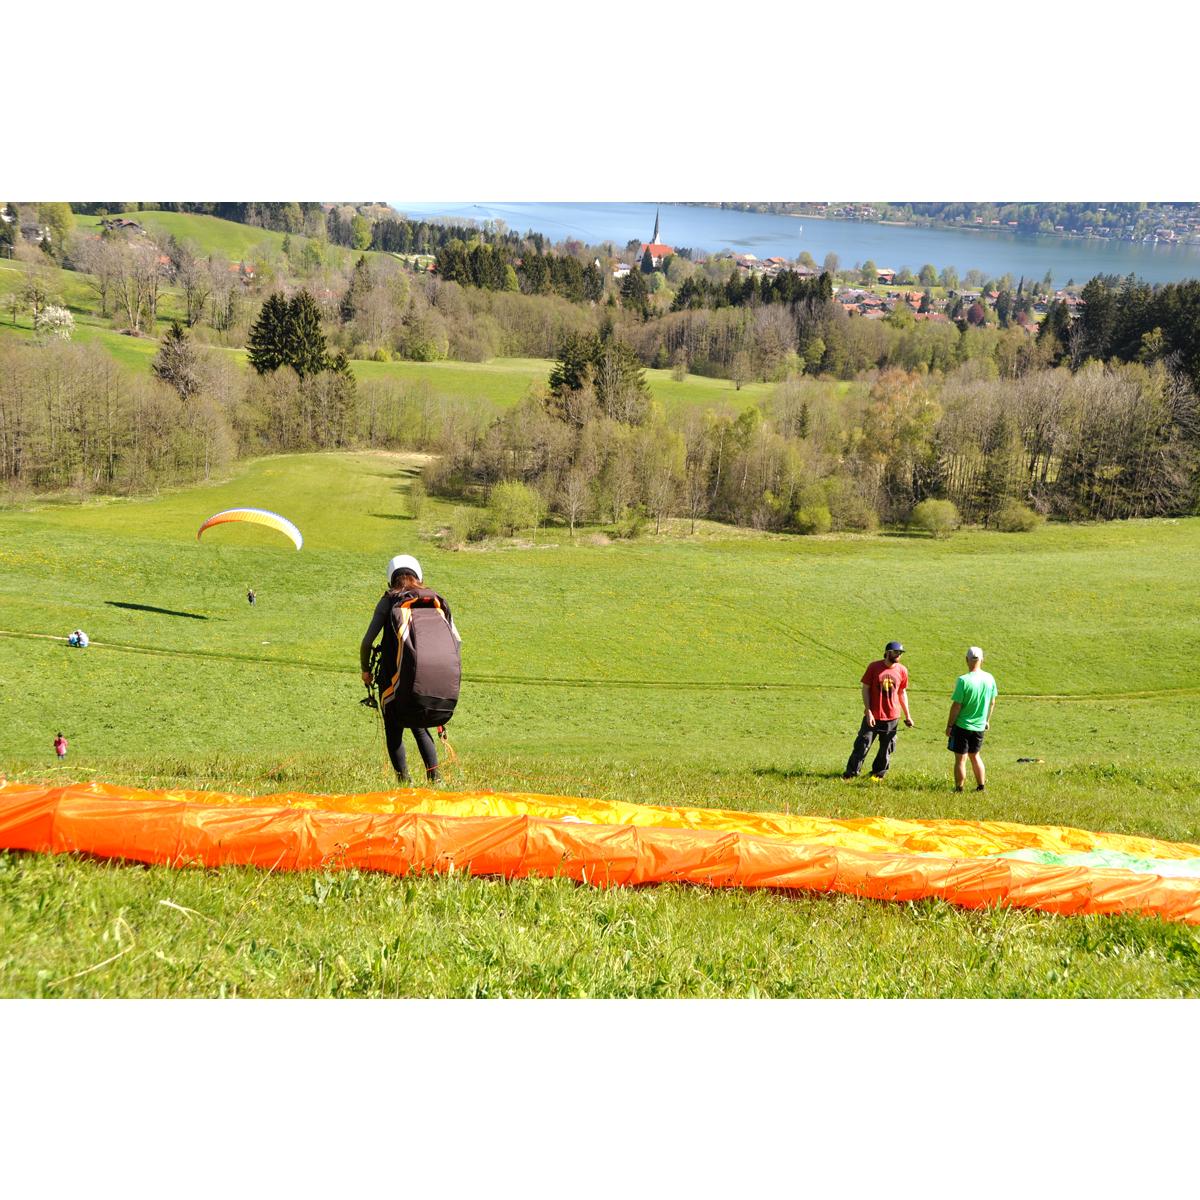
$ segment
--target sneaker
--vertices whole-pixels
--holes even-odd
[[[961,793],[965,790],[962,786],[955,786],[954,791],[956,793]]]
[[[870,777],[871,781],[876,783],[884,781],[885,776],[880,774],[875,774],[873,773]]]
[[[844,773],[841,777],[843,781],[848,781],[857,778],[855,774]]]
[[[985,790],[985,784],[980,784],[976,787],[975,791],[979,792]]]

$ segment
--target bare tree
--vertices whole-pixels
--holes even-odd
[[[590,478],[585,468],[577,464],[564,474],[558,491],[557,506],[560,512],[567,517],[570,529],[570,536],[574,538],[575,526],[588,512],[591,500]]]
[[[154,243],[139,242],[120,247],[114,281],[118,304],[127,321],[127,328],[135,334],[141,334],[143,321],[148,320],[153,324],[161,278],[160,250]]]
[[[85,283],[96,295],[100,303],[100,315],[106,319],[109,315],[109,304],[120,269],[120,244],[107,237],[77,235],[72,242],[71,257],[73,261],[85,275]]]
[[[189,246],[183,246],[177,252],[175,261],[176,265],[176,278],[184,293],[186,312],[186,322],[189,327],[194,326],[203,316],[212,288],[212,278],[208,262],[197,257]]]
[[[211,255],[207,263],[209,286],[210,317],[213,328],[219,332],[227,332],[234,323],[235,317],[237,287],[241,286],[238,277],[229,269],[231,265]]]

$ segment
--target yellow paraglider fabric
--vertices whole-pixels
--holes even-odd
[[[241,522],[259,525],[283,533],[291,539],[297,550],[303,546],[303,537],[298,527],[285,517],[271,511],[254,508],[235,508],[218,513],[206,520],[197,532],[197,541],[208,528],[225,523]]]
[[[154,863],[215,866],[238,863],[285,870],[355,867],[396,873],[462,871],[500,876],[559,875],[600,885],[677,881],[709,885],[827,890],[894,901],[938,897],[969,908],[1009,903],[1059,913],[1139,912],[1200,924],[1200,877],[1167,877],[1114,868],[1024,861],[1000,856],[1017,851],[1129,854],[1145,859],[1185,861],[1200,859],[1200,846],[1066,828],[969,821],[903,821],[890,818],[836,819],[655,806],[517,793],[445,793],[416,789],[338,796],[286,793],[259,797],[188,791],[149,791],[100,783],[52,786],[11,783],[0,786],[0,847],[57,853],[74,851]]]

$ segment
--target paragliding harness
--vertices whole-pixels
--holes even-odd
[[[461,658],[458,638],[451,623],[448,607],[442,598],[428,588],[413,587],[394,593],[389,617],[384,626],[378,670],[375,676],[381,708],[391,711],[406,728],[431,728],[448,723],[454,712],[461,684]]]
[[[458,637],[451,623],[448,607],[442,598],[427,588],[410,588],[396,594],[380,643],[371,649],[368,666],[376,687],[366,686],[367,693],[359,702],[379,715],[381,723],[385,707],[408,728],[435,728],[444,748],[443,766],[453,767],[458,759],[444,729],[457,703],[461,680],[461,660]]]

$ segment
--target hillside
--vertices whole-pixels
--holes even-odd
[[[529,358],[500,358],[482,363],[445,360],[429,362],[350,360],[356,379],[427,385],[434,393],[455,400],[488,402],[497,408],[507,408],[525,396],[531,383],[547,380],[553,361]],[[99,342],[120,364],[146,371],[158,347],[157,337],[127,337],[97,315],[98,302],[82,274],[39,263],[52,294],[62,299],[76,320],[75,342]],[[739,391],[730,380],[690,375],[677,381],[669,370],[646,369],[645,374],[652,394],[665,408],[729,406],[739,410],[770,395],[775,385],[761,382],[746,382]],[[251,245],[247,238],[254,232],[279,240],[284,236],[204,216],[164,213],[160,216],[172,219],[170,232],[209,239],[198,243],[213,253],[253,255],[254,246],[265,244],[261,239]],[[0,336],[33,337],[29,314],[19,314],[15,322],[4,306],[4,299],[20,289],[24,278],[20,263],[0,261]],[[158,330],[183,315],[182,300],[175,289],[167,287],[160,298]],[[215,347],[214,351],[245,364],[244,349]],[[214,227],[227,226],[239,233],[227,235]],[[154,214],[131,214],[149,220]],[[215,248],[224,239],[225,250]],[[80,226],[92,218],[80,218]]]
[[[421,460],[401,455],[294,455],[243,463],[229,482],[137,500],[0,511],[0,671],[5,679],[0,759],[11,778],[101,778],[144,785],[335,791],[380,789],[388,779],[374,716],[358,705],[357,645],[391,552],[416,550],[432,584],[451,598],[464,639],[464,695],[450,731],[460,756],[449,783],[691,805],[841,815],[947,816],[1059,824],[1195,841],[1194,766],[1186,740],[1162,737],[1198,693],[1178,637],[1200,617],[1190,580],[1200,567],[1200,520],[1044,528],[1030,535],[970,533],[941,544],[918,538],[733,536],[716,525],[627,545],[545,531],[536,540],[447,554],[431,539],[449,511],[435,501],[416,523],[406,493]],[[656,995],[1023,995],[1180,995],[1200,990],[1200,936],[1152,921],[953,911],[938,903],[875,905],[846,898],[728,894],[678,888],[606,893],[565,883],[349,876],[317,883],[332,898],[309,919],[310,878],[267,879],[246,870],[174,873],[0,854],[0,919],[10,932],[4,994],[103,995]],[[858,675],[888,637],[907,644],[916,730],[903,732],[886,787],[838,779],[858,718]],[[966,642],[981,641],[1000,686],[986,794],[952,795],[941,723]],[[257,896],[243,939],[207,945],[193,927],[157,933],[165,958],[134,957],[98,974],[73,974],[102,958],[102,927],[79,916],[95,904],[145,926],[167,884],[177,904],[231,915]],[[223,525],[197,542],[193,532],[210,512],[241,502],[270,507],[294,517],[307,537],[299,554],[266,530]],[[422,947],[402,936],[381,961],[371,928],[403,896]],[[542,931],[494,957],[462,951],[454,932],[472,929],[472,946],[495,946],[512,914]],[[639,929],[576,960],[582,928]],[[54,768],[49,739],[61,727],[73,746],[66,768]],[[335,943],[345,969],[310,973],[311,965]],[[56,641],[79,625],[94,639],[85,653]],[[39,939],[21,938],[37,910]],[[1071,974],[1050,969],[1073,954]]]

